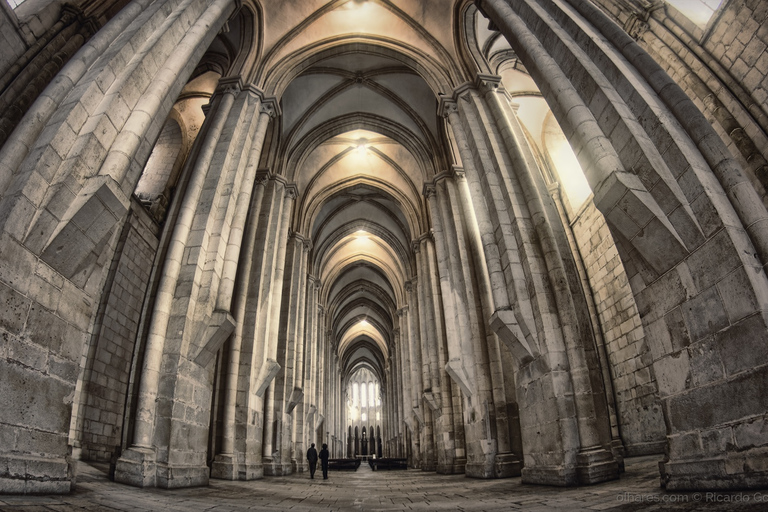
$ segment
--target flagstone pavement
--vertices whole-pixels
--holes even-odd
[[[659,455],[626,459],[626,471],[619,480],[596,485],[573,488],[559,488],[522,484],[520,478],[496,480],[477,480],[458,475],[439,475],[418,470],[374,472],[365,464],[355,472],[330,472],[328,480],[323,480],[319,471],[314,481],[305,473],[246,482],[211,480],[209,487],[168,490],[135,488],[108,481],[104,465],[79,464],[76,489],[68,495],[26,496],[0,496],[0,511],[153,511],[170,512],[277,511],[445,511],[449,510],[466,511],[578,511],[656,511],[675,510],[698,511],[768,511],[768,490],[719,493],[667,492],[659,486],[658,467]]]

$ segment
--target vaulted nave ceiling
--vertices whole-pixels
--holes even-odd
[[[416,268],[410,244],[428,231],[423,189],[433,176],[446,168],[444,133],[437,111],[439,95],[454,88],[458,80],[454,46],[452,11],[441,2],[395,2],[372,0],[322,2],[268,2],[264,6],[263,66],[255,72],[265,91],[280,97],[281,111],[279,131],[280,159],[274,164],[298,189],[293,229],[311,239],[310,270],[320,283],[320,301],[324,303],[343,374],[348,376],[361,367],[368,367],[383,383],[386,368],[395,345],[394,332],[399,328],[397,310],[407,304],[406,287]]]

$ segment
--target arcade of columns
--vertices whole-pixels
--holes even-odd
[[[593,484],[620,477],[625,454],[665,453],[661,479],[668,489],[764,487],[768,470],[767,317],[768,218],[758,168],[765,104],[750,105],[756,128],[734,143],[702,113],[702,101],[672,79],[659,59],[669,53],[664,36],[683,32],[663,11],[645,11],[642,45],[616,23],[628,17],[615,2],[512,0],[457,1],[450,11],[436,4],[379,0],[310,2],[300,7],[228,0],[135,0],[68,7],[5,69],[2,101],[19,100],[23,112],[3,114],[0,156],[0,277],[3,301],[0,418],[0,491],[5,492],[67,492],[73,488],[76,459],[112,461],[115,481],[137,486],[171,488],[206,484],[210,478],[245,480],[305,471],[308,443],[328,444],[332,458],[349,456],[347,402],[355,372],[366,371],[380,384],[382,456],[407,458],[410,468],[481,478],[522,477],[523,482],[553,485]],[[569,142],[576,163],[566,170],[545,144],[551,133]],[[582,170],[593,195],[575,204],[563,175]],[[526,121],[533,104],[545,105],[537,126]],[[35,83],[29,66],[51,63]],[[22,77],[34,97],[22,98]]]

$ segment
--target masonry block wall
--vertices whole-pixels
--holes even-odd
[[[610,364],[621,437],[627,456],[663,452],[665,444],[665,428],[650,351],[645,341],[645,335],[625,270],[603,215],[597,209],[590,199],[573,217],[572,227],[591,287]]]
[[[158,245],[158,227],[134,200],[133,208],[123,231],[105,288],[104,299],[97,318],[97,327],[89,353],[82,402],[82,458],[86,460],[109,461],[116,448],[120,446],[126,401],[142,306],[149,283],[151,269]]]
[[[0,381],[4,384],[0,396],[0,446],[4,447],[0,459],[0,484],[5,492],[24,493],[55,493],[70,492],[73,470],[68,439],[71,413],[83,350],[89,337],[92,316],[98,303],[98,297],[91,289],[83,290],[64,278],[5,231],[0,237],[0,337]],[[94,275],[98,276],[102,273],[98,268]]]
[[[0,46],[3,50],[0,54],[0,76],[5,75],[6,71],[11,67],[24,52],[27,46],[23,39],[18,32],[17,23],[14,15],[7,3],[3,2],[0,6]]]
[[[727,145],[733,155],[742,165],[764,203],[768,203],[768,63],[768,5],[757,0],[737,0],[724,2],[721,10],[715,14],[705,29],[697,26],[671,6],[659,6],[646,10],[639,6],[631,8],[612,0],[598,1],[609,14],[633,36],[680,86],[701,110]]]

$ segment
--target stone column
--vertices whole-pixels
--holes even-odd
[[[567,353],[574,390],[574,400],[579,426],[580,451],[576,470],[581,483],[592,483],[618,478],[618,465],[610,450],[609,425],[606,421],[607,409],[602,381],[597,366],[599,361],[588,362],[587,356],[596,352],[595,341],[590,328],[578,319],[588,314],[586,303],[580,288],[575,291],[571,286],[573,282],[566,271],[564,258],[571,256],[562,253],[555,228],[562,230],[562,225],[555,226],[547,211],[542,197],[544,188],[540,171],[519,121],[499,87],[499,82],[494,79],[484,81],[485,95],[497,124],[508,127],[510,133],[506,140],[513,165],[517,168],[520,181],[543,253],[560,321]]]
[[[620,251],[622,259],[640,269],[631,284],[654,360],[654,369],[666,417],[669,460],[665,465],[663,479],[669,489],[759,487],[767,474],[761,463],[768,441],[766,433],[733,442],[768,406],[763,393],[753,391],[761,388],[768,373],[768,362],[761,360],[740,361],[738,353],[760,353],[768,338],[765,318],[754,305],[762,303],[768,294],[768,278],[763,269],[766,259],[768,214],[738,164],[701,112],[654,60],[599,10],[587,2],[544,3],[525,1],[484,0],[478,3],[511,44],[536,82],[549,84],[541,91],[576,152],[595,195],[595,204],[605,216],[613,232],[628,249]],[[714,342],[719,348],[706,365],[697,363],[698,354],[708,351]],[[716,402],[740,407],[722,407],[700,414],[702,404]],[[683,339],[677,338],[681,321],[685,324]],[[752,304],[736,312],[733,303]],[[669,346],[670,339],[679,339],[678,345]],[[701,448],[688,450],[689,442]]]
[[[421,370],[422,388],[418,390],[421,417],[423,421],[422,440],[422,471],[435,471],[437,462],[436,457],[436,449],[434,441],[434,417],[441,407],[439,382],[437,372],[436,344],[434,318],[434,312],[431,302],[431,290],[425,257],[426,253],[425,244],[426,236],[422,236],[419,240],[413,242],[413,248],[417,263],[417,280],[418,284],[416,288],[418,301],[420,342],[417,348],[422,362]]]
[[[295,342],[295,365],[293,391],[288,406],[294,408],[292,413],[293,417],[292,464],[294,471],[303,472],[307,470],[307,463],[304,455],[307,448],[304,437],[305,427],[305,413],[309,398],[309,390],[305,385],[305,356],[309,345],[306,341],[306,334],[309,330],[309,326],[306,326],[306,317],[305,312],[308,308],[308,301],[313,303],[308,296],[307,292],[314,293],[314,284],[308,279],[307,266],[308,255],[313,245],[309,239],[304,239],[302,245],[302,268],[301,272],[303,284],[297,313],[298,323]]]
[[[513,429],[519,437],[519,424],[509,417],[504,382],[507,378],[514,380],[513,374],[505,376],[498,337],[489,328],[486,332],[486,341],[488,349],[489,365],[491,371],[492,393],[494,403],[498,454],[495,458],[495,477],[519,476],[522,466],[522,453],[513,453],[509,430]],[[484,202],[480,202],[476,208],[463,169],[454,168],[454,182],[459,198],[464,218],[464,225],[468,234],[467,238],[473,260],[479,263],[475,266],[483,317],[489,321],[497,311],[493,296],[493,288],[488,271],[487,259],[475,210],[479,210],[487,227],[487,212]],[[500,285],[504,284],[503,275],[494,274],[499,281],[496,293],[506,309],[508,297],[505,289]],[[492,240],[486,245],[490,254],[499,251]],[[495,253],[494,262],[498,264]],[[511,420],[514,424],[510,425]]]
[[[132,446],[124,452],[117,464],[115,477],[117,481],[141,487],[156,485],[156,455],[154,447],[154,437],[157,397],[166,336],[176,284],[181,270],[183,256],[197,206],[214,152],[238,92],[237,88],[228,88],[220,96],[210,117],[211,127],[206,133],[198,155],[169,245],[164,272],[157,291],[142,368]]]
[[[269,367],[276,368],[275,377],[279,371],[285,372],[278,362],[278,337],[280,314],[282,303],[282,287],[286,256],[292,207],[297,194],[295,185],[284,185],[284,192],[276,243],[277,253],[274,262],[273,277],[274,287],[272,291],[273,295],[269,309],[266,315],[265,342],[266,346],[264,366],[261,368]],[[276,399],[280,399],[276,387],[276,381],[272,382],[266,390],[265,401],[264,440],[263,450],[264,458],[264,474],[271,474],[269,469],[279,457],[280,444],[282,431],[278,428],[278,423],[282,418],[283,409],[276,406]],[[267,383],[261,382],[260,387]]]
[[[221,450],[212,463],[211,477],[232,480],[240,477],[240,464],[244,464],[245,454],[246,425],[243,420],[249,417],[247,400],[243,400],[248,394],[247,380],[240,377],[249,376],[252,369],[249,359],[245,365],[241,358],[245,312],[249,287],[247,283],[239,287],[233,305],[235,328],[229,344],[229,367],[226,372],[226,386]],[[256,179],[255,188],[245,229],[245,243],[242,249],[242,254],[248,255],[252,254],[256,239],[259,217],[267,181],[267,174],[263,171]],[[248,284],[253,262],[251,257],[246,257],[240,266],[240,273]],[[239,393],[243,397],[239,404],[237,398]],[[252,472],[242,471],[246,478]],[[236,439],[240,442],[236,449]]]

